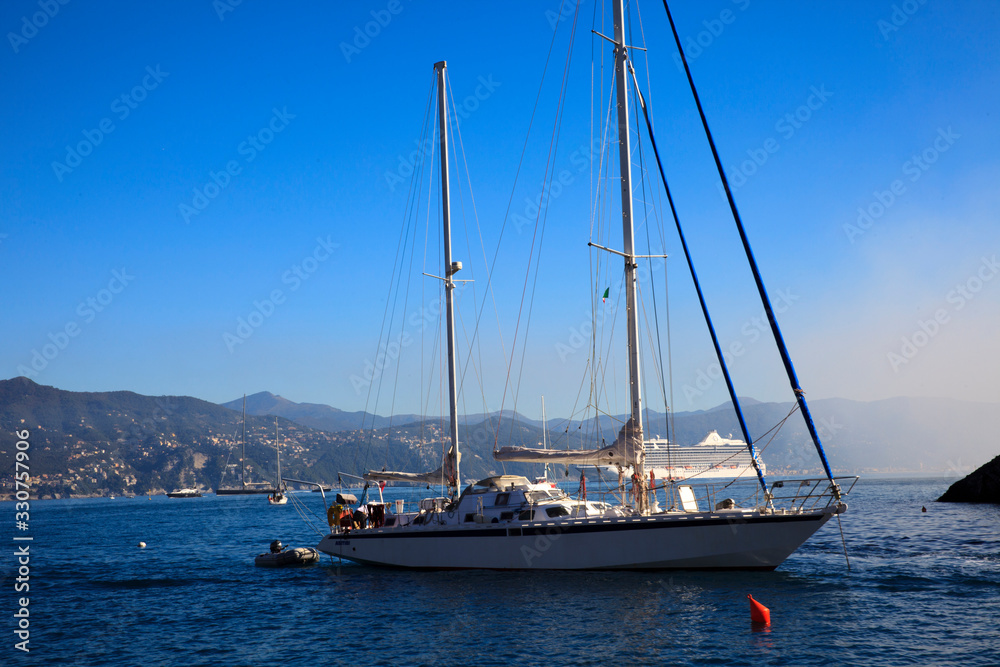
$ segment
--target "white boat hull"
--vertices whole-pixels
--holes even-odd
[[[832,506],[809,512],[782,514],[764,514],[754,511],[659,514],[641,517],[532,522],[513,524],[464,524],[452,526],[414,526],[357,530],[347,534],[330,533],[317,545],[320,552],[363,564],[418,569],[580,570],[591,569],[720,569],[773,570],[835,514],[838,508]]]

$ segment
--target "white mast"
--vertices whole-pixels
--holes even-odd
[[[244,490],[246,486],[245,459],[245,446],[246,436],[245,419],[246,409],[245,407],[246,395],[244,395],[243,402],[242,428],[241,451],[241,483]]]
[[[541,396],[542,429],[543,441],[543,449],[547,450],[547,432],[545,410],[544,396]],[[544,477],[546,482],[548,482],[548,463],[544,463]]]
[[[275,442],[277,465],[277,479],[275,489],[276,494],[280,490],[281,486],[280,456],[280,454],[278,439],[278,428],[277,417],[275,417],[275,427],[276,433],[275,438]]]
[[[637,477],[636,498],[637,510],[647,512],[646,484],[643,460],[642,438],[641,391],[639,361],[639,340],[637,320],[637,308],[636,259],[634,249],[633,211],[631,174],[627,76],[628,58],[627,47],[625,43],[623,0],[615,0],[614,7],[615,74],[617,93],[618,132],[620,148],[621,197],[623,230],[623,249],[625,268],[625,283],[627,314],[627,345],[631,407],[630,420],[632,424],[631,434],[626,428],[626,436],[630,439],[637,439],[639,447],[637,460],[633,465]]]
[[[453,304],[453,292],[455,285],[452,276],[462,268],[461,262],[452,262],[451,255],[449,178],[447,115],[446,72],[446,61],[440,61],[434,65],[438,78],[438,96],[440,136],[442,200],[444,250],[446,313],[450,415],[451,455],[455,480],[455,493],[459,491],[461,482],[459,469],[457,406],[457,375],[455,359],[455,334]]]

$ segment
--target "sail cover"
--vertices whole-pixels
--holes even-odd
[[[453,463],[455,454],[454,448],[451,448],[446,456],[444,461],[438,469],[430,472],[418,473],[387,471],[370,471],[362,476],[367,481],[387,481],[408,482],[426,484],[452,484],[455,476]],[[459,451],[458,457],[460,461],[461,454]]]
[[[590,450],[551,450],[506,446],[494,451],[494,458],[499,461],[537,462],[548,463],[571,463],[579,465],[617,465],[623,467],[635,466],[644,462],[644,447],[641,427],[631,417],[622,428],[613,444],[600,449]]]

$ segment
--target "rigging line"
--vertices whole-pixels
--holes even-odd
[[[468,351],[465,358],[465,362],[461,365],[461,373],[457,375],[458,384],[456,391],[458,395],[462,395],[462,389],[464,386],[465,376],[469,366],[475,367],[475,364],[469,364],[475,349],[473,342],[478,340],[476,334],[470,339],[464,325],[464,321],[461,320],[461,314],[458,316],[467,346]],[[457,182],[456,188],[459,198],[459,208],[464,229],[467,251],[470,257],[472,256],[471,245],[469,241],[468,225],[465,218],[464,197],[461,186],[460,175],[460,170],[456,169],[455,174]],[[461,143],[461,136],[460,132],[458,115],[456,112],[454,122],[449,125],[452,135],[451,142],[455,149],[455,160],[458,161],[458,153],[461,152],[464,159],[464,147]],[[448,91],[451,100],[452,108],[457,108],[454,102],[453,91],[450,85]],[[473,303],[476,303],[475,282],[472,282],[473,298]],[[479,349],[479,361],[482,362],[481,349]],[[463,282],[458,285],[463,286],[469,284]],[[469,183],[470,192],[471,194],[471,183]],[[456,141],[456,132],[458,136],[458,141]],[[480,381],[480,386],[482,390],[482,384]],[[463,395],[463,405],[465,404]],[[464,286],[460,289],[464,290]],[[467,176],[469,171],[466,171]]]
[[[479,325],[478,317],[471,338],[460,311],[458,317],[468,350],[465,361],[462,365],[457,390],[462,397],[463,405],[467,413],[467,403],[463,390],[467,372],[471,367],[477,380],[484,413],[489,414],[485,390],[485,383],[479,369],[483,367],[481,342],[478,335]],[[471,186],[471,181],[457,114],[452,126],[452,142],[456,147],[456,162],[460,153],[465,168],[473,214],[483,252],[484,262],[488,267],[486,253],[475,205],[475,201]],[[459,183],[458,189],[463,222],[465,219],[464,196]],[[467,247],[470,257],[472,253],[468,230],[469,224],[464,224]],[[494,311],[500,322],[494,292],[487,286],[487,293],[493,297]],[[478,352],[479,366],[470,362],[474,352]],[[448,91],[451,96],[452,108],[456,108],[451,86]],[[473,284],[473,304],[477,302],[474,281]],[[506,361],[506,355],[503,349],[501,335],[501,344],[504,361]],[[460,176],[460,171],[456,169],[456,177]],[[492,420],[489,420],[490,428],[493,428]],[[485,293],[483,297],[485,303],[487,297]]]
[[[667,389],[664,374],[665,368],[663,364],[663,347],[660,337],[660,318],[657,306],[656,291],[656,282],[653,278],[653,263],[649,262],[649,269],[650,273],[649,284],[653,299],[653,324],[656,328],[656,352],[658,353],[660,369],[660,394],[663,398],[663,405],[664,411],[669,411],[670,406],[667,402]],[[642,147],[642,134],[636,131],[637,139],[636,143],[639,150],[639,159],[640,167],[645,164]],[[653,255],[653,244],[649,237],[649,223],[643,225],[646,229],[646,254]],[[646,181],[645,176],[642,180],[643,210],[646,210]],[[639,118],[638,101],[633,97],[632,104],[637,124]],[[666,244],[662,244],[663,226],[661,222],[656,226],[660,230],[661,240],[661,248],[665,248]],[[640,173],[647,174],[646,169],[642,168]],[[663,260],[664,270],[666,272],[666,260]],[[650,341],[650,347],[652,352],[652,341]]]
[[[672,346],[671,325],[669,301],[668,270],[668,265],[665,261],[664,266],[664,287],[667,349],[669,400],[668,412],[670,422],[668,426],[668,439],[673,441],[676,436],[676,429],[674,405],[674,392],[672,354]]]
[[[402,307],[400,311],[400,327],[397,345],[399,350],[396,356],[395,370],[393,380],[387,428],[391,428],[394,423],[395,403],[400,386],[400,374],[402,365],[399,360],[405,338],[407,322],[405,316],[409,303],[410,290],[415,276],[414,264],[416,255],[415,248],[416,234],[414,229],[409,254],[409,267],[406,272],[407,278]],[[389,441],[388,436],[386,440],[384,466],[388,466],[389,450]],[[390,337],[386,342],[386,356],[388,357],[392,344]],[[422,160],[418,168],[419,176],[422,182],[424,172]],[[433,166],[433,150],[431,158]],[[425,236],[425,250],[426,248],[426,234]],[[421,284],[421,294],[423,289]],[[395,313],[395,303],[393,307]]]
[[[845,537],[839,513],[836,515],[838,523],[838,527],[840,531],[845,558],[847,565],[848,572],[852,571],[848,553]]]
[[[652,332],[649,325],[649,319],[647,314],[645,302],[640,301],[639,304],[645,325],[644,327],[651,353],[655,351]],[[654,359],[653,370],[662,388],[663,385],[663,375],[662,368],[656,364]],[[637,287],[640,295],[642,294],[642,288],[640,283]],[[647,401],[647,411],[650,409]]]
[[[588,405],[595,407],[602,399],[610,406],[605,379],[608,371],[608,359],[612,360],[611,347],[614,337],[614,327],[619,312],[613,307],[611,309],[612,319],[609,327],[606,308],[599,327],[601,340],[598,346],[598,326],[592,333],[594,344],[592,377]],[[612,159],[605,160],[605,149],[610,142],[611,115],[614,107],[614,92],[609,90],[607,110],[605,114],[603,133],[604,137],[601,142],[601,157],[596,181],[599,183],[611,180]],[[607,221],[609,231],[606,234],[611,238],[610,226],[613,222],[610,210],[603,216],[600,201],[606,202],[609,208],[612,204],[612,198],[606,195],[607,190],[599,187],[591,206],[594,213],[591,225],[591,240],[603,241],[604,236],[601,232],[601,220]],[[602,255],[597,253],[597,281],[594,286],[593,305],[597,305],[596,297],[601,285],[611,283],[612,268],[608,268],[608,277],[602,280],[600,276],[604,270],[600,259]],[[621,292],[624,287],[623,282],[619,282],[619,287],[612,304],[621,302]],[[596,435],[600,438],[601,428],[595,412]],[[605,335],[607,338],[608,353],[603,352]],[[598,225],[596,238],[593,223],[596,219]],[[604,395],[600,396],[603,389]]]
[[[793,405],[793,407],[786,416],[760,436],[757,441],[758,443],[771,433],[770,437],[764,445],[758,449],[758,456],[762,457],[764,452],[774,440],[777,436],[781,429],[787,421],[799,408]],[[734,479],[733,481],[723,487],[723,489],[727,488],[738,480]],[[729,457],[722,462],[728,461],[731,457]]]
[[[650,339],[650,346],[651,352],[658,351],[658,360],[659,364],[658,375],[661,393],[663,399],[665,410],[669,410],[663,371],[662,345],[660,341],[660,337],[655,282],[652,278],[653,265],[650,260],[650,286],[652,294],[652,300],[654,315],[653,322],[656,329],[657,346],[654,348]],[[644,213],[647,209],[646,182],[646,173],[641,133],[638,130],[638,102],[634,95],[633,100],[633,111],[636,118],[637,128],[637,144],[640,172],[643,176],[640,180],[642,185],[642,199]],[[644,218],[643,228],[645,228],[647,245],[647,254],[653,255],[647,214]],[[657,227],[662,230],[662,223]]]
[[[551,199],[551,183],[555,173],[555,161],[558,150],[560,131],[566,107],[566,91],[568,84],[568,77],[572,56],[572,49],[575,42],[575,30],[573,31],[564,68],[563,78],[550,147],[543,183],[542,195],[539,199],[539,211],[536,217],[536,228],[538,235],[537,259],[534,265],[535,269],[530,298],[528,302],[528,312],[523,336],[527,339],[533,312],[534,297],[537,290],[538,281],[541,265],[542,249],[549,209],[549,201],[545,200],[547,182],[549,198]],[[519,397],[520,383],[523,376],[523,370],[526,357],[527,345],[523,345],[522,349],[521,362],[519,369],[517,387],[513,397],[515,415]],[[541,205],[544,200],[546,202],[543,210]],[[512,422],[511,429],[515,428]]]
[[[602,255],[591,253],[587,256],[591,270],[592,287],[591,302],[592,327],[591,336],[591,359],[595,360],[590,370],[590,395],[588,399],[588,404],[594,399],[601,365],[599,361],[598,351],[603,344],[598,342],[599,330],[597,318],[597,294],[601,294],[600,287],[608,281],[602,279],[603,269]],[[600,142],[601,149],[597,167],[597,176],[595,180],[594,172],[593,143],[588,151],[591,172],[590,177],[591,192],[590,201],[591,218],[590,223],[590,242],[603,240],[600,230],[601,211],[597,201],[601,198],[602,187],[594,193],[594,182],[600,183],[601,179],[600,175],[604,169],[604,148],[607,142],[606,135]],[[602,127],[605,134],[609,125],[607,119],[610,115],[613,100],[609,95],[608,102],[608,107]],[[595,237],[595,223],[599,225]],[[603,335],[602,327],[599,335]]]
[[[572,418],[578,413],[577,409],[586,379],[587,374],[591,365],[590,359],[588,360],[584,370],[584,376],[581,380],[571,411],[570,417],[567,420],[567,426],[566,430],[567,432]],[[566,449],[570,449],[568,440]]]
[[[532,241],[518,315],[516,323],[511,358],[508,366],[503,395],[501,401],[500,418],[503,419],[503,411],[509,386],[517,339],[520,332],[520,323],[523,311],[537,238],[539,259],[547,214],[547,205],[544,217],[541,205],[539,206]],[[575,41],[575,30],[580,7],[577,5],[570,34],[570,41],[564,66],[563,75],[557,107],[556,118],[553,125],[553,133],[550,144],[543,181],[543,198],[545,193],[546,179],[552,171],[558,139],[558,133],[565,108],[565,98],[570,64],[572,60],[572,48]],[[532,297],[529,301],[524,336],[527,336],[532,309],[534,291],[537,284],[538,266],[539,262],[535,262],[535,281],[532,285]],[[518,379],[518,389],[528,346],[524,345]],[[498,444],[499,428],[494,443],[494,448]],[[516,412],[516,392],[514,402]]]
[[[605,355],[595,360],[595,373],[594,386],[591,397],[595,405],[602,399],[610,406],[605,379],[607,375],[609,362],[613,368],[615,359],[611,352],[618,311],[612,308],[613,319],[610,327],[600,330],[603,337],[607,331],[607,351]],[[603,138],[601,144],[601,161],[597,179],[597,183],[606,183],[613,180],[612,170],[615,162],[608,153],[607,149],[611,142],[611,128],[617,126],[617,121],[613,120],[615,107],[616,89],[609,89],[603,129]],[[610,246],[615,222],[614,199],[609,194],[609,188],[598,188],[595,200],[592,205],[597,214],[598,222],[602,220],[607,225],[605,233],[609,240],[606,244]],[[614,269],[615,263],[609,263],[606,270],[608,275],[606,282],[610,285],[612,272],[616,273],[624,269]],[[624,275],[619,284],[618,299],[612,303],[621,303],[621,291],[624,287]],[[597,241],[603,241],[602,228],[599,223]],[[600,437],[599,421],[594,420],[597,425],[596,434]],[[608,323],[606,314],[602,324]],[[617,389],[613,387],[613,394],[617,396]],[[612,370],[613,382],[615,377]],[[603,398],[600,391],[604,392]]]
[[[288,496],[291,500],[293,505],[296,509],[298,515],[309,527],[311,529],[322,537],[326,535],[328,531],[322,531],[316,528],[311,520],[305,515],[306,511],[319,521],[323,522],[318,515],[305,505],[303,501],[295,497],[297,495],[289,493]]]
[[[665,409],[671,424],[675,421],[672,410],[673,403],[672,358],[670,339],[669,295],[667,280],[667,263],[664,259],[664,291],[667,338],[667,358],[668,366],[666,370],[669,380],[669,401],[665,390],[664,395]],[[650,75],[651,67],[648,51],[641,51],[645,66],[644,69],[647,81],[648,104],[652,105],[652,88]],[[660,344],[659,323],[654,289],[654,315],[657,331],[658,350],[661,366],[663,366],[662,355],[662,344]],[[658,226],[661,248],[666,248],[665,226],[663,224],[662,218],[658,218]],[[641,6],[636,2],[636,9],[639,19],[639,28],[643,45],[646,45],[643,23],[641,16]],[[655,210],[662,211],[662,195],[657,189],[656,194],[658,202]],[[672,440],[671,427],[668,423],[668,440]],[[637,132],[640,138],[642,133]]]
[[[456,155],[456,161],[460,153],[462,157],[462,163],[465,169],[471,204],[484,261],[484,266],[488,269],[489,265],[475,201],[474,194],[471,187],[471,179],[458,119],[456,118],[453,131],[459,140],[455,143],[457,148]],[[477,318],[471,339],[475,342],[479,358],[480,368],[484,367],[482,359],[482,350],[481,341],[478,335],[479,327],[479,322]],[[483,299],[485,304],[488,295],[492,300],[499,330],[499,310],[497,306],[495,294],[488,283],[484,289]],[[480,391],[483,401],[484,408],[486,409],[485,384],[476,371],[480,381]],[[470,342],[470,350],[463,368],[463,377],[460,386],[464,385],[464,374],[469,365],[469,360],[472,354]],[[506,352],[503,342],[502,332],[498,330],[501,347],[502,357],[506,363]],[[468,225],[466,225],[466,231],[467,249],[472,257],[471,245],[468,239]],[[475,286],[473,282],[473,304],[477,302]],[[461,200],[464,220],[464,199]],[[454,98],[452,102],[454,107]],[[475,277],[475,271],[472,276]]]
[[[446,300],[442,283],[438,281],[431,283],[421,281],[421,363],[422,381],[421,390],[422,394],[420,428],[421,443],[425,443],[429,437],[426,433],[433,386],[436,379],[440,388],[440,379],[444,376],[441,367],[442,361],[438,356],[441,344],[440,315],[443,302]],[[438,151],[431,151],[431,161],[432,165],[428,179],[428,202],[425,220],[422,268],[435,272],[440,269],[443,263],[443,234],[442,225],[433,225],[434,232],[437,236],[434,244],[430,243],[431,233],[431,206],[443,207],[443,202],[432,196],[433,172],[433,162],[437,159]],[[428,298],[432,306],[436,306],[439,323],[439,328],[429,328],[434,316],[427,318]],[[426,378],[424,374],[425,351],[429,337],[431,341],[431,353],[426,365]],[[433,269],[428,264],[431,258],[432,249],[437,253]],[[431,138],[438,136],[439,129],[436,125]],[[428,284],[434,286],[428,296]],[[427,382],[427,391],[423,391],[423,382]],[[439,392],[439,405],[443,405]],[[437,363],[437,373],[433,371]],[[443,209],[441,215],[443,219]]]
[[[595,171],[593,142],[588,150],[588,156],[590,167],[590,240],[603,241],[601,229],[602,220],[607,220],[610,229],[611,214],[603,215],[601,201],[606,201],[610,209],[612,202],[610,197],[603,196],[607,190],[599,185],[605,179],[610,179],[610,175],[602,176],[606,169],[609,174],[612,160],[606,160],[615,95],[613,90],[609,90],[601,128],[600,152]],[[598,344],[598,330],[595,319],[595,326],[592,332],[592,347],[591,357],[594,362],[591,367],[590,388],[587,405],[595,404],[600,399],[598,387],[603,387],[599,379],[605,368],[598,353],[604,343]],[[600,292],[600,286],[611,280],[602,280],[603,266],[601,259],[602,255],[597,254],[597,266],[591,271],[594,281],[592,299],[592,312],[596,317],[596,294]],[[600,79],[602,92],[604,88],[604,59],[600,58],[601,75]],[[592,35],[591,42],[592,58],[592,92],[593,82],[594,43],[597,37]],[[594,105],[591,101],[591,136],[593,136],[593,113]],[[604,92],[596,99],[604,99]],[[604,336],[603,326],[600,334]]]
[[[415,186],[414,191],[415,202],[412,209],[414,233],[410,244],[410,268],[406,273],[408,277],[401,318],[400,326],[405,328],[405,311],[409,296],[409,290],[412,283],[414,272],[412,267],[415,260],[415,246],[417,225],[419,218],[421,196],[423,191],[420,185],[426,174],[428,191],[425,224],[425,237],[424,252],[426,258],[427,238],[426,229],[429,225],[431,207],[430,203],[434,201],[430,194],[430,190],[433,186],[433,171],[435,152],[430,150],[430,161],[429,166],[423,159],[414,173]],[[394,424],[394,409],[396,392],[399,387],[398,378],[401,364],[396,364],[395,375],[392,390],[389,416],[386,425],[385,456],[385,466],[388,461],[391,431]],[[385,380],[384,365],[380,374],[372,420],[372,430],[369,440],[368,451],[371,450],[374,431],[374,424],[381,398],[382,387]],[[432,93],[425,118],[425,125],[422,137],[426,137],[428,129],[432,127],[430,116],[436,107],[433,103],[435,98]],[[397,283],[389,327],[390,332],[396,315],[396,304],[399,294],[399,287]],[[402,271],[396,280],[402,281]],[[436,130],[430,129],[432,139]],[[386,353],[388,353],[389,345],[387,338]],[[431,85],[431,94],[435,85]]]
[[[828,478],[831,483],[835,499],[840,500],[840,488],[833,478],[832,472],[804,396],[805,392],[801,389],[789,354],[779,327],[755,259],[724,170],[699,97],[673,20],[666,0],[662,0],[664,6],[696,105],[722,182],[759,295],[762,302],[792,390],[801,409],[806,425]]]
[[[792,408],[786,416],[765,432],[758,438],[758,442],[768,435],[773,431],[775,431],[775,437],[778,431],[784,424],[799,408],[794,403]],[[764,450],[770,443],[774,437],[774,435],[760,451],[762,455]]]
[[[749,451],[753,460],[758,479],[766,496],[769,492],[763,473],[756,463],[753,441],[750,437],[740,404],[728,370],[727,365],[704,298],[697,275],[679,220],[674,202],[668,185],[647,108],[632,71],[636,94],[639,99],[657,164],[673,217],[678,235],[692,278],[701,307],[732,402]]]
[[[520,174],[531,136],[531,132],[541,97],[550,61],[559,31],[559,25],[557,24],[552,36],[546,56],[541,79],[536,97],[529,120],[527,131],[515,174],[514,181],[497,241],[492,264],[488,263],[487,290],[491,290],[493,273],[497,264],[497,259],[509,217]],[[509,369],[513,359],[507,360],[498,310],[497,313],[497,324],[503,350],[504,362],[508,367],[508,382],[509,380]],[[476,322],[477,331],[486,303],[484,295],[484,300],[477,313]],[[497,442],[499,437],[499,419],[498,428],[494,435],[494,441]],[[574,14],[574,27],[577,19]]]
[[[397,247],[396,257],[389,283],[389,295],[394,294],[393,285],[397,285],[396,295],[398,292],[398,281],[401,280],[401,275],[397,277],[396,270],[402,271],[402,262],[401,257],[405,256],[406,240],[409,236],[410,224],[410,216],[414,215],[419,201],[418,172],[415,171],[411,180],[407,196],[407,204],[404,213],[404,224]],[[386,319],[390,321],[389,329],[391,326],[390,311],[390,305],[394,306],[396,302],[387,298],[382,324],[379,334],[375,356],[376,362],[378,358],[378,350],[381,346],[386,332]],[[421,133],[422,137],[426,136],[427,127],[434,84],[432,80],[425,109],[425,116]],[[369,383],[365,406],[365,417],[362,424],[363,431],[367,420],[367,411],[371,404],[371,395],[374,384],[374,367],[373,369],[373,378]],[[375,414],[377,410],[378,399],[376,396],[376,408],[372,410],[372,428],[374,428]]]
[[[405,255],[405,242],[409,234],[411,216],[415,216],[419,201],[419,187],[418,170],[414,170],[413,176],[408,187],[407,202],[404,212],[404,223],[397,246],[397,250],[389,283],[389,295],[393,294],[393,284],[397,284],[398,295],[398,281],[402,277],[396,275],[397,268],[402,271],[401,257]],[[420,137],[426,137],[435,83],[433,77],[425,104],[425,114]],[[375,353],[375,360],[378,360],[378,350],[381,346],[386,329],[386,323],[390,310],[390,299],[387,298]],[[364,412],[362,416],[362,431],[365,431],[369,406],[371,402],[375,370],[373,361],[372,378],[368,384]],[[375,428],[379,392],[376,392],[376,404],[372,411],[371,424],[364,457],[366,461],[372,445],[371,434]],[[352,465],[357,469],[358,458],[361,449],[357,447]],[[381,373],[378,384],[381,388]]]
[[[427,415],[431,398],[431,388],[435,377],[444,377],[439,364],[438,375],[432,373],[440,341],[440,329],[436,330],[432,339],[432,353],[427,366],[425,379],[425,358],[424,351],[426,347],[428,324],[425,307],[427,296],[427,281],[421,281],[420,361],[420,381],[421,393],[419,431],[420,442],[424,443],[427,439],[426,433]],[[428,179],[427,206],[424,227],[424,243],[422,264],[423,268],[429,268],[428,263],[430,248],[431,206],[443,206],[438,199],[432,196],[431,191],[433,184],[434,162],[438,151],[430,151],[430,165]],[[443,243],[441,226],[434,225],[438,235],[437,242],[433,247],[438,251],[438,268],[443,262],[441,247]],[[438,308],[444,299],[440,282],[436,282],[434,292]],[[428,383],[427,392],[423,391],[424,382]],[[432,137],[437,136],[435,127]]]

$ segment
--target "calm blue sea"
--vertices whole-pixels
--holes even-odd
[[[299,569],[255,569],[252,558],[275,539],[298,546],[314,546],[318,540],[293,506],[269,507],[263,497],[207,497],[182,501],[156,497],[31,502],[30,655],[14,650],[13,620],[7,610],[0,664],[123,665],[473,665],[600,665],[637,663],[695,665],[1000,665],[1000,506],[934,504],[951,479],[862,479],[849,498],[850,511],[842,518],[853,569],[848,573],[835,520],[773,573],[518,573],[474,572],[412,573],[330,563]],[[773,625],[762,632],[750,626],[747,593],[769,606]],[[2,561],[5,591],[12,591],[16,565],[7,546]],[[296,494],[319,515],[323,511],[319,494]],[[0,505],[13,516],[13,502]]]

